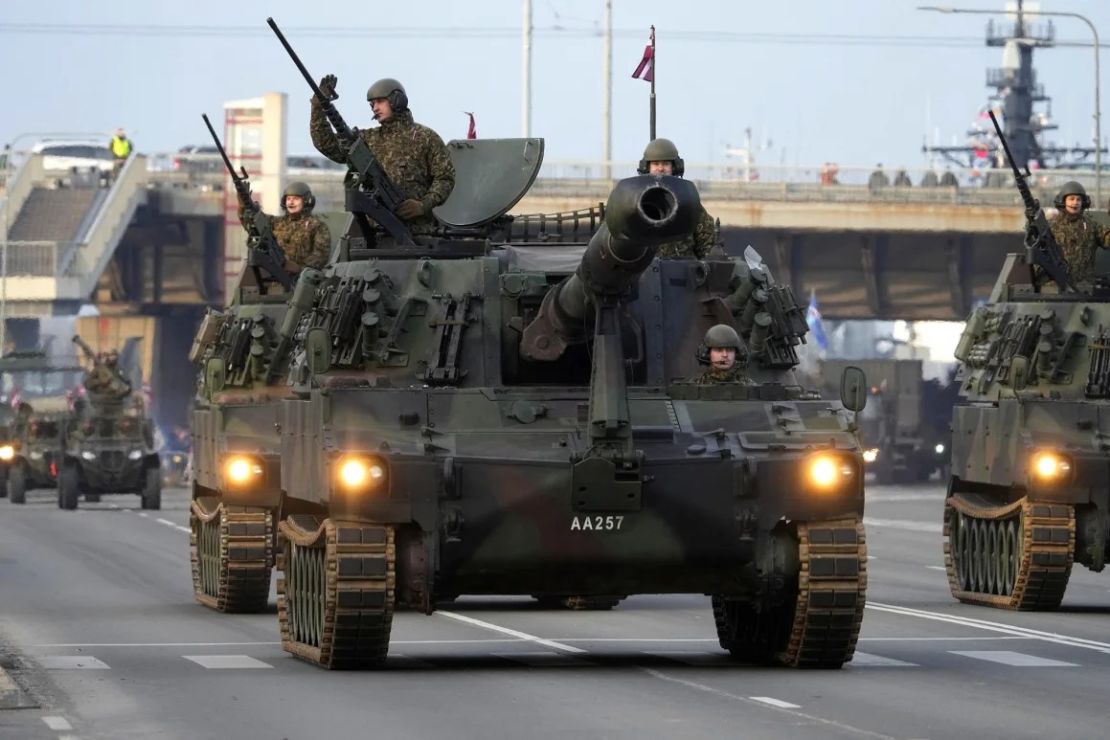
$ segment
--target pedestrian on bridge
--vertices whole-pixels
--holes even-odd
[[[114,160],[112,176],[113,181],[117,178],[126,161],[133,151],[133,146],[131,140],[127,137],[123,128],[118,128],[108,144]]]

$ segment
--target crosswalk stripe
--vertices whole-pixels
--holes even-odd
[[[265,662],[246,655],[185,655],[184,658],[198,664],[207,669],[269,669],[274,667]]]
[[[43,668],[50,670],[97,669],[101,670],[110,669],[109,665],[94,657],[90,656],[58,655],[44,656],[38,659]]]
[[[856,651],[852,660],[848,665],[854,667],[917,667],[918,664],[868,653],[864,652]]]
[[[1035,656],[1023,653],[1011,651],[948,651],[954,654],[1015,667],[1078,667],[1078,664]]]

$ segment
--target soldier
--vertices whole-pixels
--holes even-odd
[[[122,399],[131,394],[131,383],[126,380],[118,366],[118,353],[112,350],[98,355],[91,370],[87,372],[84,384],[87,391],[91,394],[117,399]]]
[[[1070,276],[1073,283],[1090,280],[1093,272],[1096,248],[1110,248],[1110,230],[1095,221],[1085,212],[1092,204],[1082,185],[1074,180],[1064,184],[1054,200],[1057,214],[1050,223],[1050,228],[1070,269]]]
[[[305,266],[320,269],[324,267],[330,255],[331,242],[329,229],[323,221],[311,213],[317,201],[305,182],[295,181],[288,184],[283,193],[281,205],[284,214],[272,220],[272,231],[274,238],[286,257],[285,270],[295,277]],[[241,204],[239,215],[241,220],[245,212]]]
[[[758,385],[746,374],[747,352],[737,332],[730,325],[718,324],[713,326],[706,332],[703,343],[710,368],[693,381],[700,385],[734,383],[749,386]]]
[[[437,226],[431,210],[446,201],[455,184],[455,171],[444,142],[433,130],[414,121],[403,86],[395,79],[386,78],[377,81],[368,89],[367,98],[379,127],[362,130],[360,134],[390,179],[406,196],[395,212],[413,233],[429,233]],[[338,163],[346,163],[347,152],[337,138],[317,98],[312,96],[310,131],[314,146],[325,156]],[[327,75],[321,81],[320,90],[334,100],[337,79],[334,75]]]
[[[702,260],[716,244],[716,230],[714,220],[702,206],[698,215],[692,232],[687,236],[677,240],[666,242],[658,247],[657,256],[662,259],[680,257],[694,257]],[[684,173],[684,163],[674,143],[667,138],[658,138],[651,141],[645,149],[637,170],[638,174],[664,175],[682,177]]]

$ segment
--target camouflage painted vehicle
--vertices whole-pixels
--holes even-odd
[[[58,473],[58,503],[60,508],[71,510],[77,508],[81,494],[88,501],[99,501],[103,494],[136,494],[140,496],[142,509],[161,509],[161,479],[160,458],[154,446],[152,421],[145,416],[141,404],[111,404],[91,402],[76,405],[75,411],[66,421],[63,452]]]
[[[654,260],[656,245],[689,230],[698,205],[697,191],[683,179],[645,176],[621,181],[603,211],[511,220],[502,215],[527,191],[543,158],[541,139],[449,143],[458,176],[453,196],[436,211],[443,230],[406,247],[368,227],[349,192],[353,215],[327,269],[305,294],[296,323],[281,309],[236,307],[236,319],[197,343],[203,369],[194,421],[197,479],[193,511],[245,505],[274,514],[226,533],[247,559],[262,564],[277,529],[279,620],[285,650],[329,669],[375,666],[385,659],[395,608],[432,612],[438,601],[464,594],[518,594],[549,598],[608,598],[639,593],[710,593],[720,642],[740,660],[839,667],[853,655],[863,610],[866,579],[861,455],[848,412],[797,385],[792,372],[807,325],[790,289],[774,283],[764,269],[719,255],[706,261]],[[757,386],[694,384],[700,338],[716,322],[734,325],[750,347]],[[222,587],[231,580],[218,574],[223,538],[199,528],[194,547],[201,581]],[[860,372],[847,372],[845,396],[858,411],[867,386]]]
[[[952,469],[944,515],[945,559],[952,594],[962,601],[1009,609],[1054,609],[1060,604],[1075,560],[1096,572],[1104,569],[1110,530],[1110,484],[1108,480],[1110,385],[1110,252],[1099,250],[1094,284],[1080,284],[1075,291],[1034,290],[1027,255],[1009,254],[987,304],[974,310],[958,345],[960,400],[953,418]]]
[[[13,352],[0,359],[0,393],[7,411],[4,416],[4,439],[0,440],[0,463],[5,481],[5,492],[16,505],[26,503],[26,491],[39,488],[55,488],[57,479],[57,459],[63,443],[64,422],[69,409],[68,394],[79,385],[82,371],[75,361],[50,359],[44,352]]]

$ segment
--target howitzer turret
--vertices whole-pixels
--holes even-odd
[[[526,360],[547,361],[558,359],[569,344],[585,341],[584,327],[592,305],[598,306],[620,300],[654,259],[659,244],[690,232],[700,201],[696,188],[690,183],[679,178],[646,176],[623,179],[611,193],[605,212],[605,221],[591,239],[576,272],[547,294],[537,317],[524,330],[520,353]]]

